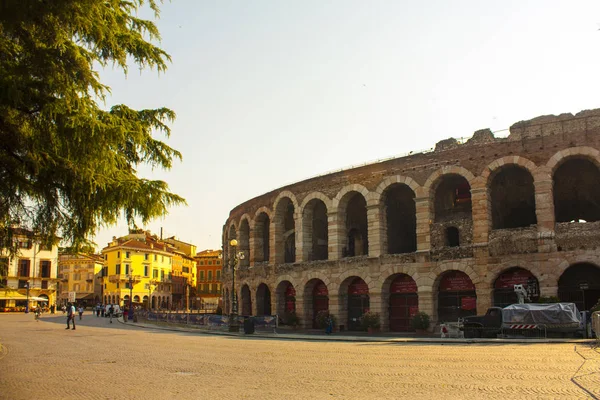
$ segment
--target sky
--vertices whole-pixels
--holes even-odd
[[[157,43],[173,57],[167,73],[131,68],[126,76],[119,70],[110,68],[100,71],[103,82],[113,89],[104,107],[122,103],[137,109],[169,107],[177,113],[170,138],[156,136],[184,154],[169,171],[140,168],[140,175],[166,181],[172,191],[184,197],[189,205],[171,208],[167,216],[140,227],[197,245],[198,250],[221,248],[221,231],[231,209],[247,200],[286,185],[318,175],[434,147],[440,139],[470,137],[476,130],[490,128],[498,136],[506,136],[511,124],[543,115],[572,113],[600,107],[600,1],[509,1],[485,2],[478,0],[434,1],[276,0],[175,0],[163,3],[157,25],[163,38]],[[114,237],[128,234],[125,221],[99,231],[93,239],[101,249]],[[140,16],[153,19],[153,15],[142,9]]]

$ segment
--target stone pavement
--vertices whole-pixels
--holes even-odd
[[[0,314],[0,343],[9,350],[0,354],[0,398],[13,400],[48,398],[73,399],[319,399],[411,399],[518,398],[567,399],[600,398],[600,352],[592,343],[492,343],[442,342],[399,342],[395,339],[377,338],[336,339],[342,336],[275,334],[254,336],[201,334],[197,332],[163,330],[108,321],[88,314],[81,321],[77,320],[77,330],[65,330],[64,315],[45,315],[39,323],[26,314]]]

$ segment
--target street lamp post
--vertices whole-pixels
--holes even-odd
[[[129,320],[133,320],[133,307],[132,300],[133,302],[132,292],[134,279],[133,278],[133,271],[131,268],[130,272],[129,279],[128,279],[130,291],[129,307],[128,318]]]
[[[237,240],[233,239],[230,241],[230,245],[233,251],[232,257],[230,260],[231,269],[232,273],[232,290],[231,299],[232,305],[231,312],[229,320],[229,332],[239,332],[238,309],[237,294],[235,286],[235,274],[237,269],[238,259],[244,259],[244,252],[237,252],[237,247],[238,243]]]
[[[25,313],[29,313],[29,282],[28,280],[25,284],[26,291],[26,295],[27,297],[26,302]]]

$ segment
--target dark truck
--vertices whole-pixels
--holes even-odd
[[[466,317],[459,322],[459,329],[464,332],[464,338],[496,338],[499,334],[509,335],[527,335],[524,333],[542,333],[546,336],[565,336],[570,335],[575,336],[581,329],[581,317],[574,303],[555,303],[545,304],[530,303],[526,304],[514,304],[504,308],[496,307],[489,308],[485,315]]]

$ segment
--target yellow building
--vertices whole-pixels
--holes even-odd
[[[205,250],[196,254],[195,258],[197,267],[197,298],[200,298],[201,308],[207,310],[214,310],[222,304],[222,283],[221,279],[222,271],[222,250]]]
[[[39,304],[49,307],[56,304],[56,296],[58,253],[58,245],[46,246],[42,245],[32,232],[19,228],[13,228],[13,239],[18,243],[18,255],[10,256],[6,249],[0,249],[0,308],[11,310],[25,309],[27,304],[31,307],[35,307]]]
[[[173,254],[169,244],[160,240],[155,236],[146,231],[134,230],[129,235],[119,238],[114,237],[112,242],[101,251],[104,258],[103,279],[103,304],[118,304],[122,306],[128,306],[131,297],[134,306],[167,309],[173,308],[172,291]]]
[[[178,240],[174,237],[175,236],[162,240],[169,245],[169,250],[173,256],[172,281],[172,292],[173,306],[177,309],[193,309],[198,308],[195,301],[196,291],[196,262],[194,258],[197,246]]]
[[[58,271],[59,280],[58,291],[58,305],[65,304],[69,301],[75,301],[76,303],[85,307],[89,306],[93,306],[101,302],[102,296],[102,284],[101,277],[103,266],[103,259],[101,255],[95,254],[59,254]]]

